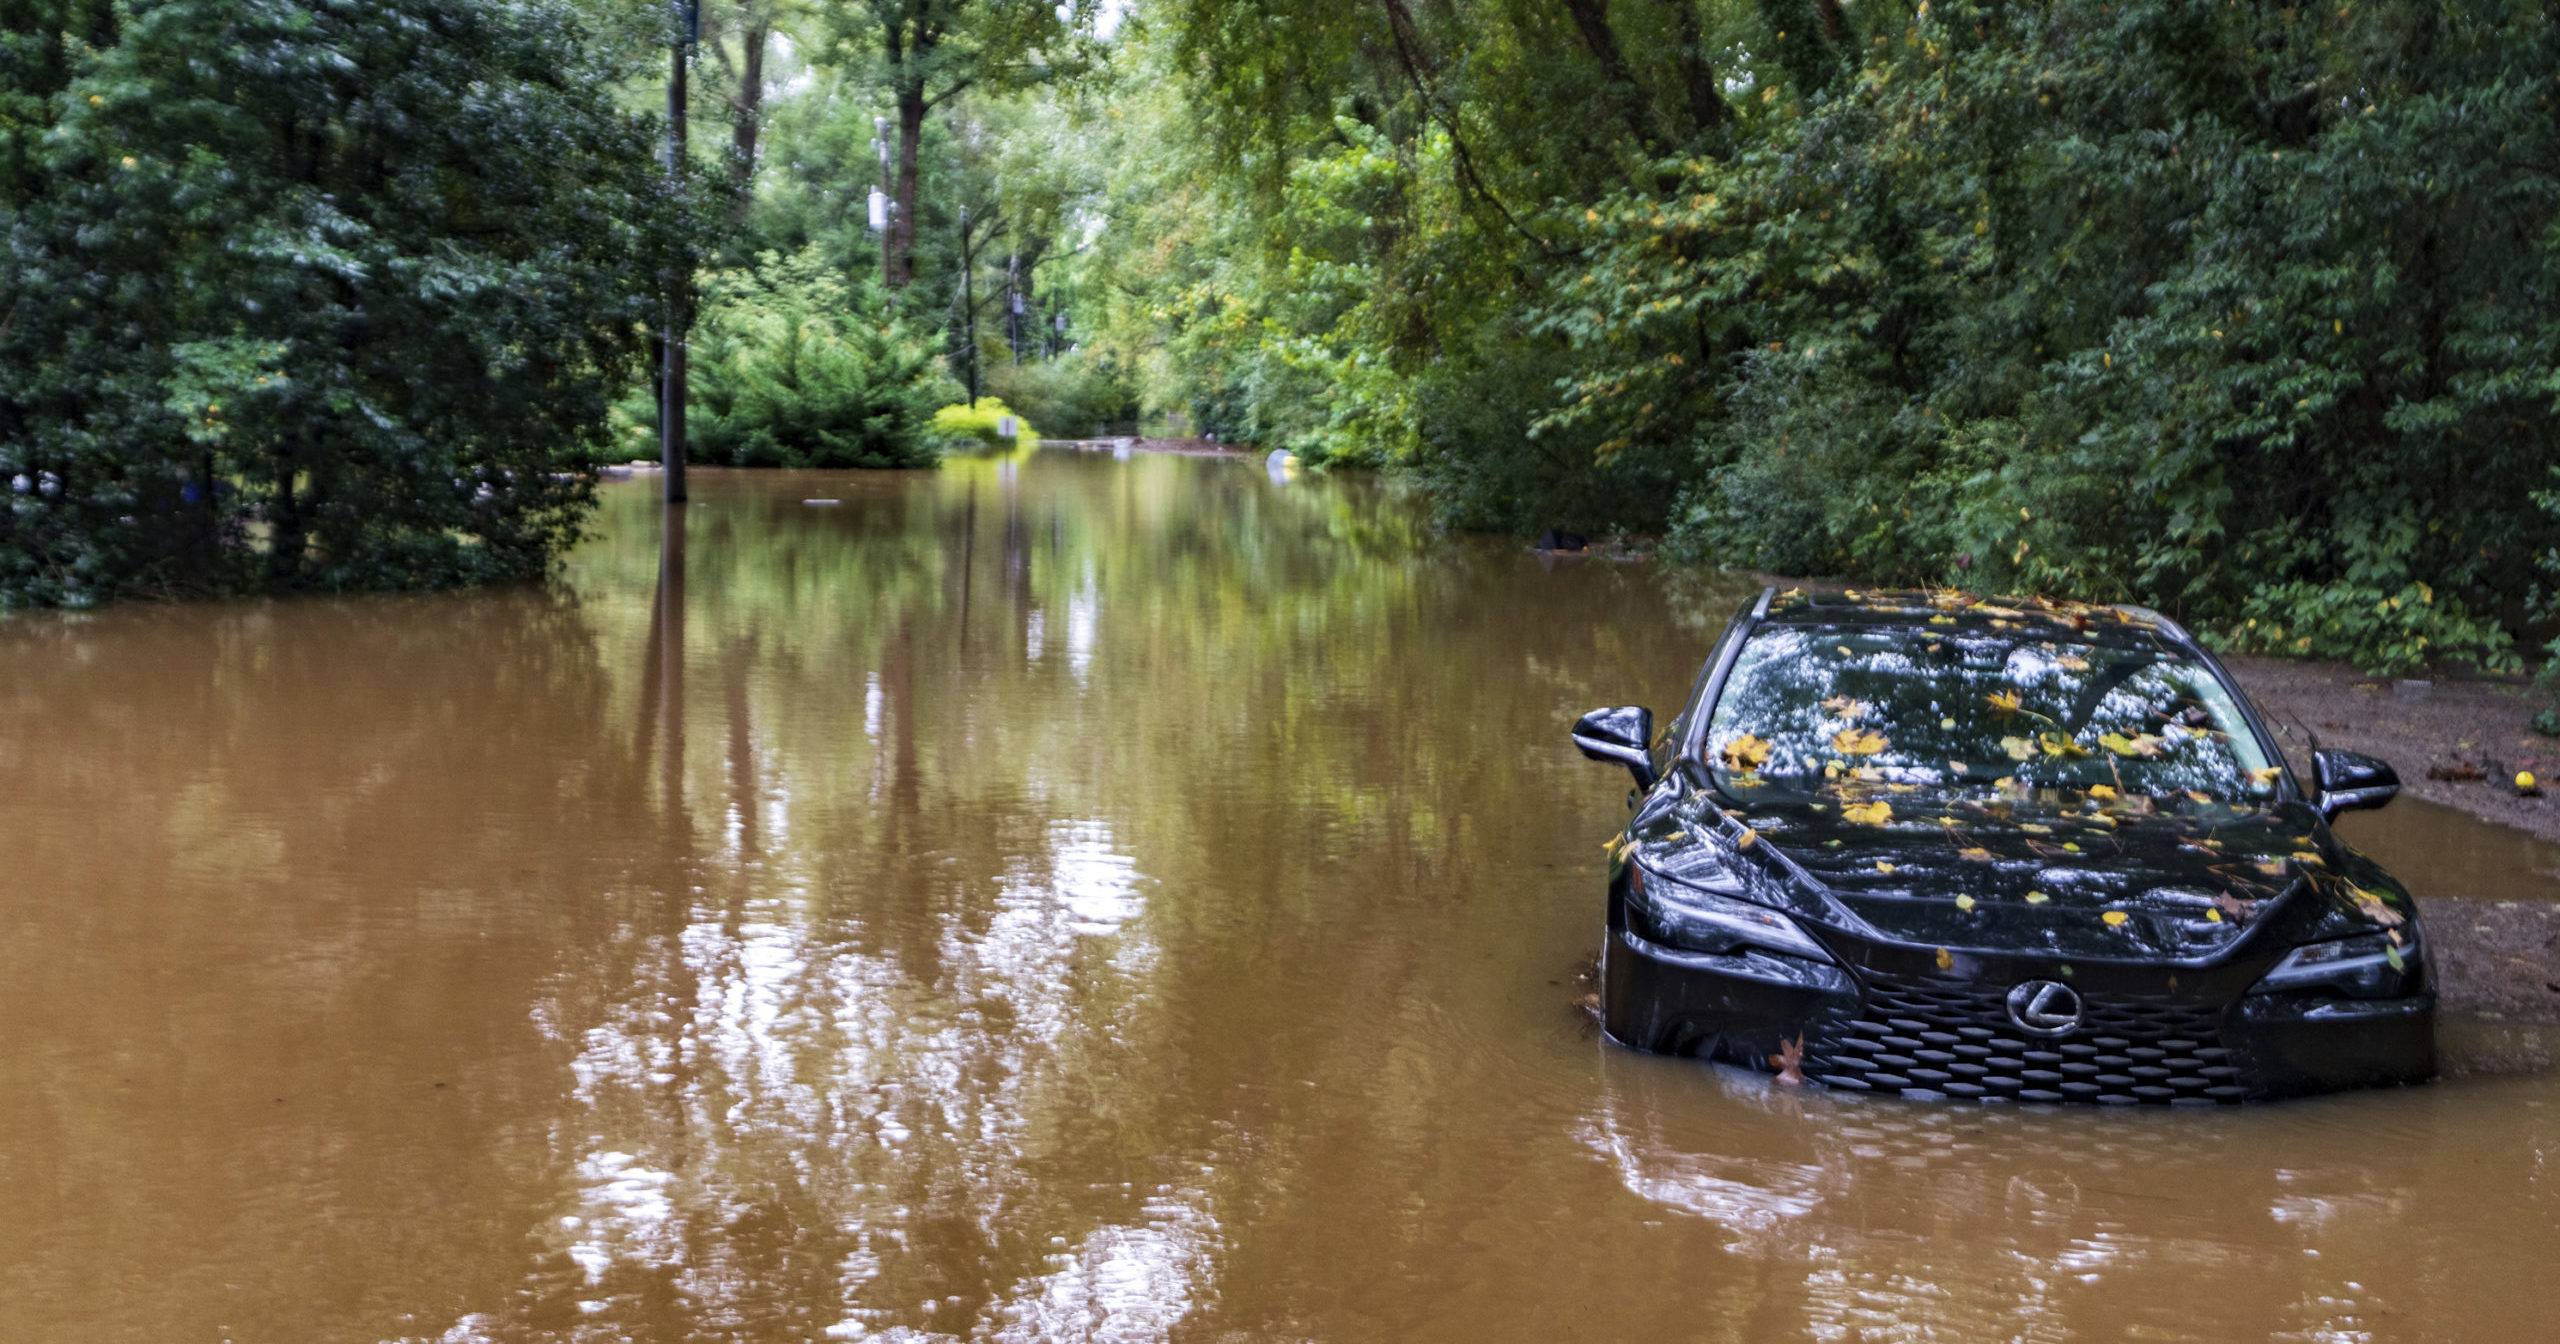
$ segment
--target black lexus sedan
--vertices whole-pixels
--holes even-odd
[[[2417,910],[2399,882],[2331,834],[2337,813],[2388,803],[2399,783],[2385,763],[2344,751],[2312,750],[2308,786],[2292,772],[2263,720],[2212,656],[2172,621],[2146,610],[1927,592],[1768,592],[1737,615],[1716,645],[1686,705],[1658,734],[1646,708],[1595,710],[1572,733],[1585,754],[1632,770],[1634,817],[1613,841],[1601,998],[1606,1033],[1631,1048],[1708,1057],[1812,1084],[1917,1097],[2031,1102],[2219,1103],[2422,1080],[2434,1073],[2434,1007]]]

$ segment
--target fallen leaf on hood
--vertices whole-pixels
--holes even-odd
[[[1877,872],[1884,874],[1891,874],[1896,871],[1896,865],[1890,862],[1878,860],[1874,865]]]
[[[1802,1033],[1791,1041],[1782,1041],[1778,1053],[1770,1057],[1770,1063],[1777,1069],[1776,1081],[1782,1084],[1801,1087],[1806,1081],[1801,1071],[1801,1064],[1804,1056]]]
[[[2116,799],[2120,796],[2118,790],[2111,786],[2101,784],[2090,786],[2087,792],[2091,799],[2101,801],[2107,801]]]
[[[2046,893],[2031,890],[2025,894],[2024,899],[2027,903],[2032,905],[2046,903],[2050,898]]]
[[[1872,755],[1885,750],[1889,743],[1881,734],[1850,728],[1841,731],[1832,738],[1833,747],[1845,755],[1857,756]]]
[[[1747,849],[1753,846],[1758,839],[1756,830],[1745,826],[1736,838],[1734,842],[1737,849]]]
[[[2325,862],[2320,855],[2315,852],[2305,850],[2293,853],[2290,857],[2295,861],[2316,866],[2325,866]]]
[[[2018,692],[2011,691],[1989,693],[1985,698],[1987,704],[1994,713],[2005,718],[2015,714],[2021,709],[2022,697]]]
[[[2349,890],[2359,911],[2369,919],[2386,928],[2394,928],[2405,922],[2405,917],[2387,905],[2384,897],[2373,892],[2350,885]]]
[[[1936,965],[1939,970],[1944,971],[1952,969],[1954,959],[1950,950],[1941,946],[1937,951],[1936,958]]]
[[[1960,911],[1969,911],[1974,908],[1976,903],[1973,897],[1969,895],[1958,895],[1953,902]]]
[[[2036,823],[2022,822],[2017,825],[2019,830],[2028,834],[2043,835],[2052,833],[2052,827]]]
[[[1889,804],[1881,800],[1872,802],[1844,805],[1842,815],[1845,820],[1861,824],[1881,826],[1889,823],[1892,815]]]
[[[2023,761],[2031,759],[2037,752],[2037,747],[2033,739],[2017,736],[2006,736],[2001,739],[2001,748],[2012,760]]]
[[[2278,857],[2269,857],[2256,861],[2253,865],[2260,873],[2270,876],[2283,876],[2287,870],[2286,860]]]
[[[2129,918],[2127,912],[2111,910],[2103,913],[2102,918],[2103,922],[2110,926],[2121,926],[2127,922]]]
[[[1987,848],[1974,847],[1959,850],[1959,858],[1973,862],[1994,862],[1994,855]]]
[[[1774,745],[1747,732],[1725,743],[1721,751],[1723,758],[1736,769],[1749,770],[1766,762]]]

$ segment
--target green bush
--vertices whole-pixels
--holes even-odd
[[[762,253],[753,268],[709,272],[701,281],[688,421],[690,455],[696,460],[748,467],[886,468],[931,466],[940,456],[931,410],[955,392],[927,333],[898,320],[875,284],[853,288],[811,247],[791,256]]]
[[[1051,360],[993,364],[984,371],[991,393],[1021,410],[1022,414],[1071,437],[1100,436],[1115,426],[1134,424],[1142,415],[1135,387],[1125,372],[1085,351],[1074,351]]]
[[[1007,447],[1036,443],[1041,436],[1029,420],[1010,409],[1001,399],[982,395],[974,404],[956,403],[942,407],[931,418],[931,429],[944,441],[955,447]],[[1000,418],[1013,415],[1017,421],[1017,436],[1011,440],[998,435]]]

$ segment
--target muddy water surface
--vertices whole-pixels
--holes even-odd
[[[157,608],[0,624],[0,1341],[1051,1340],[2525,1339],[2549,1336],[2560,1240],[2560,1085],[2550,1073],[2472,1074],[2414,1090],[2220,1112],[1987,1111],[1827,1096],[1607,1047],[1573,1005],[1598,936],[1601,841],[1623,816],[1623,783],[1565,746],[1569,717],[1604,702],[1675,703],[1739,592],[1429,533],[1417,503],[1366,481],[1273,482],[1247,461],[1050,454],[916,475],[701,475],[672,549],[645,480],[611,486],[601,528],[556,593]],[[2368,840],[2428,895],[2543,903],[2533,851],[2488,855],[2504,834],[2413,811]],[[2464,1018],[2447,1039],[2517,1049],[2512,1020]]]

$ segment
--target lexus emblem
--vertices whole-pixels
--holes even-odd
[[[2020,983],[2007,994],[2006,1004],[2008,1016],[2021,1030],[2037,1036],[2056,1037],[2067,1035],[2079,1025],[2082,1006],[2079,995],[2070,987],[2054,981],[2037,980]]]

